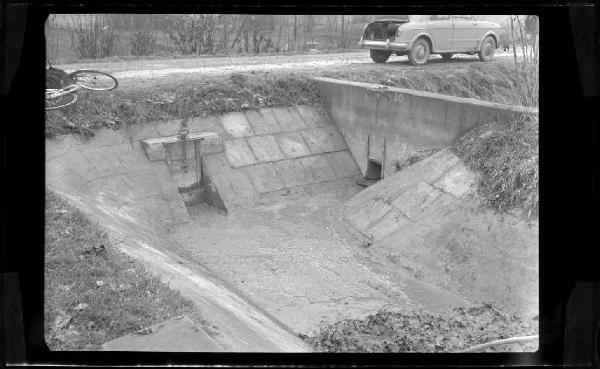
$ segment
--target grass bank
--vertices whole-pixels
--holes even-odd
[[[363,319],[343,319],[331,324],[322,326],[316,334],[301,337],[316,350],[323,352],[365,352],[369,353],[382,352],[390,353],[403,352],[451,352],[466,349],[472,346],[499,339],[537,334],[537,321],[525,322],[518,317],[504,314],[487,302],[467,308],[456,308],[440,314],[433,314],[422,311],[408,313],[392,312],[382,310]],[[485,350],[486,352],[509,351],[536,351],[538,342],[528,342],[528,343],[494,346]]]
[[[485,204],[500,211],[513,211],[524,215],[528,218],[535,217],[539,214],[539,121],[537,116],[524,115],[506,124],[492,122],[479,126],[460,138],[450,149],[458,156],[473,170],[480,173],[479,194]]]
[[[81,93],[76,104],[59,110],[46,112],[46,136],[51,137],[63,134],[78,133],[91,136],[94,130],[101,127],[120,127],[126,124],[142,124],[146,121],[176,119],[191,116],[200,116],[265,107],[286,106],[297,104],[319,105],[323,102],[318,87],[311,77],[315,75],[414,89],[462,97],[475,98],[504,104],[523,105],[530,100],[527,96],[527,77],[509,64],[473,63],[459,68],[450,63],[433,66],[425,70],[400,69],[385,65],[358,65],[334,71],[318,71],[314,73],[264,72],[234,73],[230,75],[206,80],[202,83],[184,83],[155,90],[121,90],[99,93]]]
[[[102,343],[162,321],[182,315],[188,315],[197,323],[209,330],[213,329],[202,317],[191,301],[184,298],[177,292],[170,289],[156,277],[150,274],[137,262],[122,254],[112,245],[104,230],[52,192],[46,191],[45,270],[45,302],[44,321],[46,342],[51,350],[97,350]]]
[[[418,70],[387,68],[370,68],[367,72],[350,74],[346,71],[330,71],[322,74],[324,76],[334,78],[342,78],[360,82],[380,84],[392,87],[405,88],[467,98],[474,98],[502,104],[531,106],[532,99],[528,87],[528,76],[523,70],[515,68],[512,63],[473,63],[464,68],[453,67],[457,62],[448,61],[443,64],[428,66],[422,70]]]
[[[322,101],[316,82],[306,76],[291,74],[280,76],[267,73],[253,74],[234,74],[217,82],[203,84],[185,85],[158,91],[121,91],[117,90],[103,93],[82,93],[75,104],[62,109],[47,112],[46,121],[46,136],[51,137],[62,134],[79,133],[86,135],[93,134],[93,130],[102,127],[119,127],[124,124],[142,124],[149,121],[211,115],[247,109],[256,109],[264,107],[287,106],[297,104],[320,105]]]

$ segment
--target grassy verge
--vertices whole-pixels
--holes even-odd
[[[498,339],[537,334],[537,327],[531,322],[525,322],[515,316],[509,316],[500,312],[490,304],[481,304],[467,308],[456,308],[441,314],[433,314],[421,311],[406,313],[383,311],[368,316],[364,319],[343,319],[329,325],[323,325],[315,335],[301,337],[317,351],[330,352],[449,352],[465,349],[475,345]],[[503,351],[533,351],[537,349],[537,342],[489,347],[485,352]]]
[[[156,90],[118,90],[102,93],[80,93],[77,104],[58,110],[46,112],[46,137],[52,137],[58,135],[74,133],[93,136],[93,131],[101,127],[119,127],[125,124],[142,124],[147,121],[175,119],[191,116],[200,116],[265,107],[286,106],[297,104],[321,105],[322,99],[317,84],[309,73],[267,72],[236,73],[213,79],[204,83],[185,84]],[[478,63],[469,65],[465,68],[451,68],[451,64],[429,69],[422,72],[410,70],[397,70],[380,66],[360,66],[361,70],[346,69],[317,72],[323,76],[420,90],[462,97],[476,98],[489,101],[514,105],[527,104],[527,80],[525,75],[509,65]]]
[[[100,94],[81,94],[77,103],[62,109],[47,112],[46,121],[46,137],[52,137],[56,135],[74,133],[93,134],[93,130],[102,127],[118,127],[123,124],[140,124],[147,121],[182,118],[194,116],[203,116],[247,109],[257,109],[263,107],[286,106],[297,104],[319,105],[322,100],[318,91],[316,82],[305,76],[291,74],[283,76],[276,76],[268,73],[260,74],[247,73],[249,74],[233,74],[219,83],[185,85],[159,91],[121,91],[117,90]]]
[[[387,86],[412,89],[459,97],[474,98],[503,104],[516,105],[530,105],[531,101],[527,87],[528,83],[527,75],[523,70],[517,69],[511,64],[505,64],[477,63],[469,64],[466,68],[452,67],[452,61],[443,64],[433,65],[421,71],[415,71],[408,69],[395,70],[391,68],[373,68],[364,73],[355,73],[351,75],[344,71],[330,71],[322,75],[333,78],[344,78],[359,82],[382,84]]]
[[[46,192],[46,215],[45,302],[44,321],[46,342],[51,350],[97,350],[102,343],[173,317],[188,315],[199,324],[211,329],[207,322],[203,321],[193,303],[167,287],[158,278],[151,275],[137,262],[119,253],[109,242],[103,229],[51,192]]]
[[[450,149],[456,154],[472,169],[481,174],[481,178],[478,191],[485,204],[500,211],[514,211],[525,214],[527,218],[536,217],[539,211],[539,122],[537,117],[524,115],[507,124],[501,124],[497,122],[488,123],[478,127],[461,137]]]

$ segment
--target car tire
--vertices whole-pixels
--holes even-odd
[[[426,64],[430,55],[430,47],[428,41],[424,38],[418,38],[414,43],[408,55],[409,60],[412,65],[422,65]]]
[[[391,52],[390,51],[380,50],[370,49],[370,56],[372,60],[376,63],[382,63],[386,62],[389,58],[391,54]]]
[[[478,55],[480,60],[483,62],[488,62],[492,60],[494,56],[496,45],[494,40],[492,36],[488,36],[483,40],[481,48]]]
[[[442,53],[440,54],[442,58],[442,59],[447,60],[448,60],[455,54],[451,53]]]

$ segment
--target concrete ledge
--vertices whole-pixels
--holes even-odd
[[[175,318],[152,326],[137,332],[109,341],[102,345],[102,351],[139,351],[162,352],[223,352],[224,350],[216,341],[205,332],[194,324],[189,317],[185,316],[180,318]]]
[[[504,105],[475,99],[457,97],[421,91],[327,78],[316,78],[323,96],[325,108],[345,140],[361,172],[365,175],[367,164],[367,158],[372,157],[375,161],[384,163],[384,176],[395,173],[394,163],[402,163],[412,153],[424,150],[440,149],[454,143],[459,137],[480,124],[496,119],[502,122],[509,121],[522,114],[538,114],[538,109],[519,106]],[[367,141],[369,148],[367,153]]]
[[[525,113],[538,114],[538,108],[500,104],[472,98],[465,98],[417,90],[393,87],[382,85],[344,80],[340,80],[324,77],[318,77],[314,79],[321,85],[327,83],[339,85],[351,86],[363,88],[373,92],[380,93],[407,94],[406,95],[422,97],[428,99],[433,99],[452,103],[467,104],[480,107],[486,107],[520,113]],[[401,103],[402,97],[396,97],[397,102]]]
[[[166,156],[166,146],[178,143],[203,141],[203,153],[219,152],[223,150],[221,137],[217,133],[213,132],[198,132],[196,133],[189,133],[183,141],[178,135],[162,137],[150,138],[140,140],[148,158],[150,161],[165,160]]]

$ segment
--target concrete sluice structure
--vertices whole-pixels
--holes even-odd
[[[46,185],[108,229],[119,250],[141,261],[147,268],[197,304],[206,320],[219,329],[214,342],[225,351],[301,352],[310,350],[297,336],[318,329],[319,324],[342,318],[361,318],[382,309],[405,311],[416,308],[437,311],[479,300],[494,300],[509,310],[528,315],[537,308],[537,230],[510,219],[509,223],[488,212],[477,213],[471,196],[476,189],[476,176],[444,149],[409,167],[397,165],[415,152],[449,144],[480,121],[479,112],[507,117],[520,112],[518,108],[484,104],[468,99],[455,100],[443,95],[427,96],[415,91],[387,89],[320,79],[326,111],[304,106],[263,109],[124,127],[118,130],[100,129],[89,141],[72,135],[46,140]],[[432,114],[423,114],[424,123],[416,112],[439,103],[443,100],[444,119],[436,124]],[[380,172],[381,180],[365,190],[355,182],[369,172]],[[380,101],[382,94],[390,106],[409,107],[394,114]],[[447,111],[457,110],[455,121],[473,120],[455,127]],[[519,272],[519,281],[510,274]],[[419,123],[426,127],[419,133]]]

